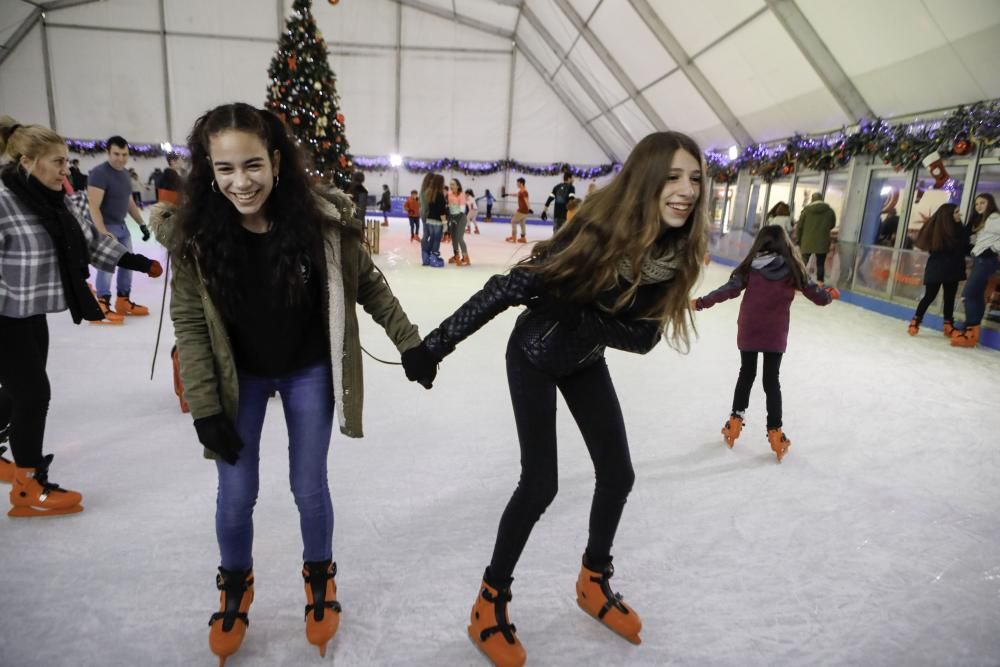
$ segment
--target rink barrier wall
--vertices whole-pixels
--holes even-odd
[[[840,289],[840,301],[853,305],[884,315],[907,322],[913,317],[914,309],[905,305],[886,301],[848,290]],[[1000,351],[1000,331],[982,327],[980,331],[980,346]],[[921,327],[938,331],[943,330],[943,320],[941,316],[928,313],[924,317]],[[709,255],[713,261],[725,266],[736,267],[741,262],[728,258],[715,255]],[[957,322],[961,322],[960,318],[956,318]],[[901,329],[902,334],[906,332]]]

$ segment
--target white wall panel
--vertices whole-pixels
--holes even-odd
[[[0,44],[5,44],[12,34],[17,31],[24,21],[34,10],[34,6],[21,2],[11,2],[0,2]]]
[[[664,49],[660,42],[626,0],[604,0],[588,25],[640,90],[676,66],[676,63]]]
[[[437,16],[404,6],[403,11],[403,22],[402,41],[404,45],[455,47],[487,49],[511,49],[511,41]]]
[[[675,72],[646,90],[644,95],[670,128],[687,133],[719,125],[720,120],[682,72]]]
[[[613,106],[627,97],[627,93],[601,59],[587,43],[581,39],[576,44],[570,53],[569,57],[578,68],[589,78],[591,83],[598,93],[608,106]]]
[[[1000,69],[997,65],[1000,40],[1000,24],[995,24],[990,27],[965,39],[960,40],[952,45],[967,70],[982,90],[984,98],[991,98],[1000,97]]]
[[[995,42],[990,48],[995,52],[992,64],[979,68],[994,80],[991,93],[973,78],[950,44],[911,58],[904,62],[895,63],[852,77],[855,86],[877,114],[887,116],[901,115],[915,111],[937,109],[997,96],[1000,92],[1000,87],[996,86],[997,78],[998,47]]]
[[[797,97],[823,87],[822,81],[774,16],[769,14],[760,17],[726,40],[697,58],[696,63],[735,114],[754,112]]]
[[[712,150],[720,152],[725,152],[730,146],[738,144],[723,125],[720,124],[715,126],[701,130],[696,130],[685,133],[694,139],[703,151],[707,151]]]
[[[313,16],[327,43],[331,48],[337,43],[356,43],[360,42],[385,45],[396,43],[397,3],[387,0],[344,0],[335,5],[317,1],[313,2]],[[285,15],[290,14],[292,1],[285,0],[286,8]]]
[[[948,41],[957,42],[981,32],[986,28],[1000,26],[1000,3],[995,0],[925,0],[923,4],[933,20],[941,30]],[[994,41],[993,47],[998,47]]]
[[[270,38],[277,41],[278,29],[277,9],[275,0],[177,0],[169,0],[164,3],[165,22],[168,31]]]
[[[170,72],[173,134],[170,141],[184,144],[195,120],[204,113],[217,105],[235,102],[243,102],[260,107],[265,103],[269,82],[267,70],[276,47],[258,42],[239,42],[190,37],[168,36],[167,43]]]
[[[550,76],[560,65],[561,61],[553,49],[530,24],[527,20],[522,20],[519,25],[516,40],[526,48],[541,64]]]
[[[510,32],[514,31],[519,11],[516,7],[499,4],[491,1],[485,2],[481,0],[454,0],[454,7],[460,15],[490,24],[500,29]]]
[[[604,115],[593,120],[591,124],[598,133],[616,153],[619,160],[623,162],[630,152],[634,142],[626,141],[613,127],[611,123]]]
[[[507,116],[507,93],[511,56],[495,54],[455,54],[409,51],[403,61],[402,74],[404,83],[401,110],[401,153],[407,157],[430,158],[451,157],[469,159],[494,159],[503,157]],[[481,92],[483,81],[493,85],[492,94],[484,98]]]
[[[602,112],[581,86],[565,67],[562,67],[551,81],[553,85],[558,86],[559,89],[564,92],[580,111],[583,116],[588,119],[598,115]]]
[[[395,95],[396,57],[393,51],[352,49],[347,53],[332,53],[330,59],[330,65],[337,77],[337,88],[343,113],[345,117],[346,135],[352,152],[361,155],[387,155],[395,151]]]
[[[626,128],[634,140],[636,142],[656,130],[652,124],[634,101],[627,101],[617,106],[611,111],[621,122]]]
[[[144,34],[113,33],[97,30],[48,28],[48,37],[51,59],[55,105],[59,129],[66,137],[101,139],[117,133],[133,143],[160,142],[167,137],[160,36]]]
[[[751,136],[760,142],[789,137],[795,132],[818,132],[838,129],[844,125],[857,120],[846,118],[830,92],[825,88],[820,88],[771,107],[740,114],[739,119]]]
[[[522,55],[518,54],[515,66],[515,88],[513,111],[513,132],[511,144],[511,155],[513,159],[529,163],[548,163],[558,160],[579,164],[602,164],[610,160],[552,90],[547,80],[542,78]]]
[[[651,0],[650,4],[689,55],[695,54],[766,5],[763,0],[713,0],[709,2],[692,2],[688,0]],[[769,45],[759,44],[756,48],[767,49]]]
[[[525,0],[526,7],[530,8],[539,20],[552,35],[561,48],[562,52],[568,51],[576,40],[579,34],[562,11],[554,4],[553,0]]]
[[[35,123],[47,126],[50,124],[45,86],[43,56],[40,27],[36,26],[25,37],[0,68],[0,114],[10,115],[23,124]],[[57,118],[57,130],[62,131]]]
[[[104,0],[64,9],[55,10],[47,12],[47,20],[51,23],[57,23],[99,27],[128,28],[159,30],[160,26],[159,13],[159,0]]]

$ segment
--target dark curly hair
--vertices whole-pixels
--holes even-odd
[[[209,149],[211,136],[232,130],[250,133],[260,138],[270,156],[276,149],[280,156],[280,177],[264,205],[263,214],[271,224],[272,260],[263,270],[270,270],[274,284],[280,285],[289,303],[300,303],[306,294],[303,268],[325,277],[325,260],[323,250],[323,230],[333,222],[320,211],[305,165],[304,157],[284,123],[272,113],[244,103],[233,103],[219,106],[207,112],[196,121],[188,138],[191,166],[178,212],[182,259],[192,259],[197,262],[214,302],[226,316],[232,317],[240,309],[241,293],[237,284],[238,269],[248,260],[239,239],[241,232],[241,214],[225,196],[213,189],[214,173]]]

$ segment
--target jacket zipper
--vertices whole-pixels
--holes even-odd
[[[577,362],[578,365],[581,364],[588,359],[597,351],[601,344],[599,344],[594,346],[594,347],[590,352]]]
[[[540,341],[544,341],[556,329],[558,325],[558,321],[550,326],[548,330],[544,333],[540,339]]]

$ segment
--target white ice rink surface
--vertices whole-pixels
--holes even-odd
[[[801,297],[794,302],[789,346],[782,365],[785,429],[793,444],[783,464],[777,465],[765,439],[764,396],[757,380],[743,436],[730,451],[718,434],[729,408],[740,359],[735,346],[738,299],[697,314],[700,337],[686,357],[661,344],[646,357],[609,351],[608,361],[624,411],[637,478],[617,536],[613,585],[643,617],[642,645],[633,647],[577,608],[574,587],[584,545],[594,473],[576,427],[560,402],[560,494],[537,526],[515,574],[511,615],[532,665],[792,665],[999,665],[1000,648],[1000,353],[951,348],[938,331],[907,337],[904,323],[841,303],[820,309]],[[406,381],[400,368],[365,360],[365,439],[334,436],[329,456],[342,623],[324,661],[304,638],[299,523],[288,485],[285,429],[279,399],[271,401],[262,444],[262,489],[256,512],[255,597],[247,639],[229,667],[292,665],[486,665],[465,634],[469,611],[490,555],[500,514],[518,478],[518,450],[504,373],[504,347],[517,311],[508,311],[445,359],[431,392]],[[44,521],[0,517],[0,666],[216,665],[207,645],[208,617],[216,610],[215,465],[202,459],[189,416],[180,414],[170,381],[171,325],[166,318],[154,382],[148,380],[163,281],[137,276],[132,298],[151,307],[153,317],[128,320],[123,327],[73,326],[67,313],[50,316],[52,397],[45,450],[56,455],[51,478],[84,494],[85,513]],[[482,225],[483,235],[468,237],[473,267],[422,268],[402,218],[384,236],[378,261],[411,318],[425,334],[524,248],[504,243],[507,225]],[[398,362],[394,347],[360,308],[363,345],[374,354]],[[697,294],[725,283],[728,268],[712,265]],[[163,257],[158,245],[139,243],[136,250]],[[548,228],[529,227],[529,236],[548,235]]]

